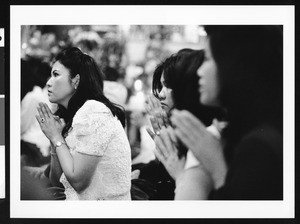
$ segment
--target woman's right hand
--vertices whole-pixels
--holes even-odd
[[[47,138],[52,142],[63,137],[60,136],[65,125],[65,121],[57,116],[54,115],[46,103],[39,103],[39,105],[37,109],[38,113],[39,114],[35,116],[39,124],[41,129]]]
[[[178,138],[193,152],[195,156],[209,173],[213,179],[215,188],[218,188],[224,184],[225,179],[227,171],[227,166],[226,164],[222,146],[221,141],[208,131],[206,129],[205,125],[192,114],[189,112],[184,110],[182,111],[174,110],[171,117],[172,124],[175,126],[175,133]]]
[[[151,95],[149,95],[145,105],[146,111],[150,116],[150,121],[153,129],[155,133],[160,133],[160,129],[163,127],[168,127],[170,123],[166,112],[162,109],[160,102],[155,96]]]

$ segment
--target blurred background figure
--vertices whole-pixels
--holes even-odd
[[[46,62],[42,62],[41,58],[36,58],[28,57],[21,60],[21,141],[21,146],[23,158],[27,160],[27,164],[36,165],[41,165],[49,155],[49,150],[50,144],[41,131],[37,122],[35,118],[36,110],[39,102],[43,102],[47,103],[51,107],[55,107],[49,102],[47,94],[46,83],[49,77],[50,77],[51,69],[50,65]]]
[[[261,26],[209,26],[205,27],[208,37],[205,47],[205,60],[198,70],[199,81],[200,103],[207,105],[225,109],[228,125],[221,134],[225,141],[221,142],[205,129],[204,124],[188,111],[174,111],[171,120],[175,127],[175,134],[193,153],[211,178],[214,189],[206,196],[210,199],[221,200],[283,200],[283,35],[281,26]]]

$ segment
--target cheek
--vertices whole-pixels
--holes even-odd
[[[211,74],[211,78],[210,76],[211,80],[210,81],[212,86],[213,86],[215,92],[218,93],[219,91],[219,84],[218,75],[216,69],[213,69],[212,73]]]
[[[167,97],[168,95],[168,103],[170,107],[173,107],[173,103],[174,105],[173,100],[172,90],[169,90],[168,93]]]
[[[69,82],[65,80],[59,79],[61,80],[56,80],[53,84],[53,91],[55,91],[57,95],[63,95],[69,92],[70,92],[71,88],[71,86]]]

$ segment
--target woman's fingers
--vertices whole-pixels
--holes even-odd
[[[159,100],[153,96],[151,97],[152,101],[152,105],[153,104],[155,108],[161,108],[161,105]]]
[[[168,134],[170,137],[170,139],[175,146],[176,146],[177,142],[176,136],[173,128],[169,126],[166,130],[167,130]]]
[[[176,148],[169,135],[166,128],[163,128],[161,131],[160,137],[162,140],[165,146],[165,149],[168,155],[173,152],[176,151]]]
[[[46,109],[45,105],[43,103],[39,103],[39,108],[40,106],[41,112],[42,112],[45,119],[50,118],[50,115],[49,115],[47,110]]]
[[[156,136],[154,139],[156,146],[156,150],[165,158],[163,159],[167,159],[169,155],[168,151],[165,146],[161,138],[161,136]]]
[[[166,160],[159,150],[157,150],[157,147],[154,151],[154,153],[157,159],[163,163],[164,165]]]
[[[152,108],[156,108],[160,107],[160,104],[157,102],[159,102],[157,98],[156,98],[152,95],[150,95],[149,98],[149,100],[151,104]]]
[[[196,117],[191,113],[190,112],[185,110],[179,111],[175,109],[172,111],[172,115],[171,119],[174,119],[174,121],[179,123],[185,127],[189,128],[191,127],[195,129],[207,130],[204,124]]]
[[[178,113],[174,112],[171,118],[172,123],[176,130],[180,130],[180,131],[183,135],[187,135],[187,137],[196,139],[200,137],[198,136],[204,136],[207,131],[205,126],[195,117],[191,113],[187,112],[180,112]]]
[[[162,115],[162,111],[158,111],[160,112],[156,113],[156,119],[158,124],[160,128],[164,126],[164,123]]]
[[[146,128],[147,131],[151,138],[154,140],[155,136],[155,133],[151,131],[151,129],[150,128]]]
[[[147,102],[148,108],[150,112],[151,113],[154,107],[151,96],[148,96]]]
[[[45,117],[44,113],[40,107],[38,105],[37,109],[39,117],[45,119]],[[41,121],[41,120],[40,119],[40,121]]]
[[[39,115],[35,115],[36,119],[37,120],[40,125],[41,123],[41,117]]]
[[[154,117],[150,117],[150,121],[153,129],[155,133],[158,133],[159,132],[161,128],[156,118]]]
[[[46,111],[49,117],[53,117],[53,114],[49,107],[45,102],[44,104],[43,104]]]
[[[192,148],[193,146],[193,137],[190,135],[186,134],[186,132],[185,132],[180,129],[176,129],[175,128],[174,133],[178,138],[179,139],[181,140],[183,144],[189,148]]]
[[[162,115],[163,125],[166,127],[170,126],[170,122],[167,114],[163,109],[162,111]]]

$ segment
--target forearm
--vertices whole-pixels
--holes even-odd
[[[176,180],[175,199],[176,200],[206,200],[213,187],[212,179],[210,177],[207,173],[198,166],[196,167],[190,168],[184,171],[184,172],[181,177]]]
[[[62,171],[71,185],[77,192],[81,191],[84,187],[84,182],[82,178],[80,178],[80,175],[78,175],[75,169],[74,163],[74,159],[70,152],[69,148],[65,142],[65,141],[62,136],[51,140],[52,144],[56,144],[57,140],[58,141],[65,143],[58,147],[56,147],[56,154]]]
[[[215,161],[215,164],[211,170],[211,176],[213,181],[214,189],[218,189],[224,185],[227,173],[228,168],[226,162],[225,163],[225,158],[221,158],[221,159]]]
[[[52,143],[51,146],[51,155],[50,170],[49,177],[50,181],[53,186],[57,186],[61,185],[60,181],[59,180],[63,172],[57,156],[55,149],[55,148]]]

